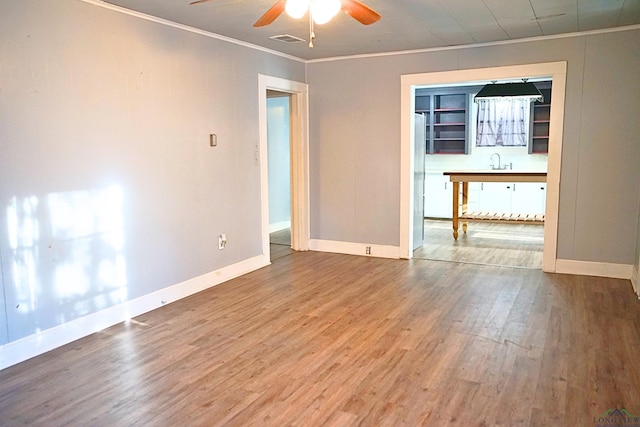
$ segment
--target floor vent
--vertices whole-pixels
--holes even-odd
[[[270,39],[275,40],[281,41],[287,43],[294,43],[306,41],[304,39],[294,36],[287,34],[283,34],[285,35],[277,35],[269,37]]]

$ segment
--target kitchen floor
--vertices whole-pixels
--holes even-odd
[[[426,219],[425,224],[424,245],[414,251],[414,258],[476,264],[493,265],[540,269],[542,267],[543,237],[544,230],[542,225],[528,225],[470,222],[466,234],[461,230],[457,241],[452,238],[452,220],[436,220]]]

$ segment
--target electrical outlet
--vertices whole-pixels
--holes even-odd
[[[366,252],[364,252],[368,255],[372,254],[371,253],[371,246],[366,246]]]
[[[227,242],[227,238],[225,233],[219,235],[218,248],[220,250],[221,250],[225,249]]]

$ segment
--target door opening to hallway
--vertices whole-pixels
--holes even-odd
[[[271,90],[267,90],[267,133],[268,167],[269,219],[269,233],[270,255],[272,260],[288,255],[293,252],[291,248],[291,159],[290,151],[291,121],[291,94]]]
[[[281,250],[286,255],[294,251],[305,251],[309,249],[309,193],[308,128],[308,86],[304,83],[260,74],[258,81],[259,120],[260,138],[256,146],[257,158],[260,169],[261,192],[260,196],[262,256],[268,257],[270,261],[276,255],[276,250]],[[279,236],[274,235],[274,246],[270,242],[272,232],[283,231],[287,229],[291,230],[288,234],[284,232]]]

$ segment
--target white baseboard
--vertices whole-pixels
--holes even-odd
[[[291,221],[289,220],[285,220],[287,221],[282,221],[270,224],[269,225],[269,232],[272,233],[283,230],[289,228],[291,228]]]
[[[270,264],[269,256],[260,255],[162,289],[101,311],[94,313],[0,346],[0,370],[34,357],[81,338],[165,305],[263,267]]]
[[[385,258],[400,259],[400,250],[398,246],[380,245],[326,240],[310,239],[309,242],[309,249],[315,251],[336,253]],[[369,253],[367,253],[367,248],[370,248]]]
[[[639,272],[638,267],[636,264],[633,269],[633,273],[631,279],[633,289],[636,294],[640,299],[640,270]]]
[[[556,261],[556,273],[582,275],[603,277],[625,279],[632,279],[633,265],[582,261],[558,259]]]

